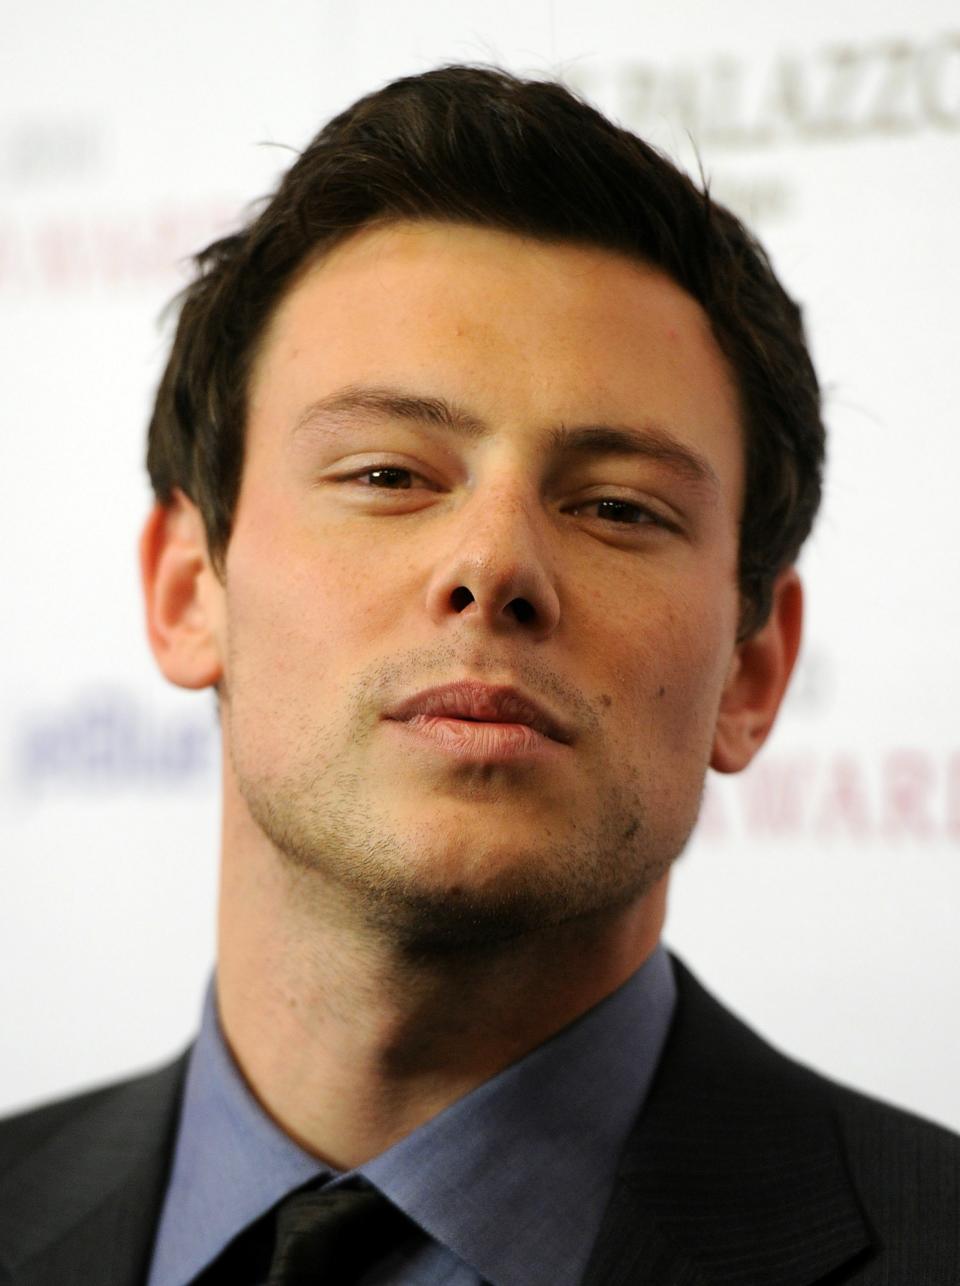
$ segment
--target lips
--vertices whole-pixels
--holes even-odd
[[[571,731],[535,701],[513,688],[489,686],[475,681],[463,681],[423,691],[390,709],[385,717],[402,723],[420,717],[463,720],[473,722],[525,725],[544,736],[567,745],[572,739]]]

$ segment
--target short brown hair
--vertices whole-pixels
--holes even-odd
[[[820,500],[825,438],[818,383],[808,350],[799,309],[782,288],[764,251],[739,220],[643,140],[615,125],[559,83],[523,80],[497,69],[451,66],[395,81],[363,98],[331,121],[299,156],[266,206],[239,231],[214,242],[196,256],[197,276],[183,293],[177,332],[149,426],[148,469],[156,497],[167,504],[178,487],[200,508],[214,565],[221,571],[242,476],[248,377],[266,323],[300,267],[368,223],[396,219],[435,219],[476,224],[552,241],[578,242],[632,256],[661,269],[701,304],[734,373],[740,396],[746,444],[746,485],[740,535],[741,637],[761,626],[769,614],[775,576],[794,561],[812,525]]]

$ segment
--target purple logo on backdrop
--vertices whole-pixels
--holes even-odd
[[[215,718],[209,704],[188,715],[155,711],[135,691],[101,690],[83,694],[65,706],[31,712],[22,717],[14,748],[14,775],[24,792],[69,787],[119,789],[154,785],[177,788],[208,781],[215,761],[217,738]]]

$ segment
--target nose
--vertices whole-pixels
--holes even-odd
[[[452,530],[444,528],[446,544],[436,562],[428,590],[428,612],[439,625],[454,619],[501,634],[520,632],[535,642],[552,635],[560,621],[560,601],[549,562],[544,517],[535,498],[508,489],[494,495],[477,493],[450,521]]]

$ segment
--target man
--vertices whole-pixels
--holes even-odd
[[[313,142],[251,225],[201,254],[150,426],[149,468],[158,501],[141,540],[149,638],[162,671],[176,685],[217,691],[224,748],[222,878],[217,969],[196,1046],[161,1072],[8,1121],[0,1134],[0,1282],[18,1283],[411,1282],[545,1286],[580,1283],[943,1284],[960,1281],[957,1141],[944,1131],[831,1084],[777,1055],[713,1001],[659,943],[669,870],[694,826],[706,770],[742,770],[771,730],[800,643],[801,589],[793,565],[818,505],[823,444],[818,392],[798,313],[747,232],[660,156],[555,85],[523,82],[493,71],[451,67],[390,85],[340,115]]]

